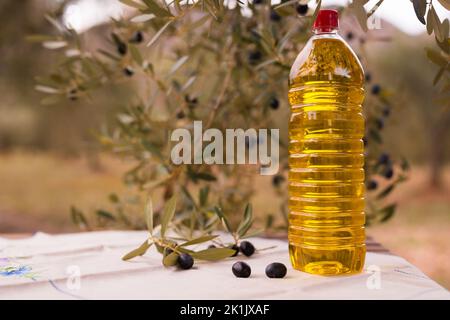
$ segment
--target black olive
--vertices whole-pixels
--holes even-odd
[[[244,241],[240,243],[239,249],[241,253],[248,257],[252,256],[254,254],[255,250],[255,248],[251,242],[248,241]]]
[[[367,190],[374,190],[378,187],[378,183],[374,180],[371,180],[367,182],[366,185]]]
[[[376,84],[372,86],[371,92],[373,95],[377,95],[379,94],[381,90],[381,86],[377,84]]]
[[[239,247],[235,244],[229,247],[234,250],[235,250],[235,253],[231,256],[233,257],[237,256],[239,253]]]
[[[181,111],[178,111],[176,115],[177,119],[181,119],[185,118],[185,114],[183,110],[179,110]]]
[[[251,274],[251,269],[249,265],[244,262],[239,261],[239,262],[234,263],[232,267],[232,271],[235,276],[239,278],[248,278]]]
[[[262,56],[261,52],[258,50],[253,50],[255,51],[251,51],[248,55],[248,59],[250,64],[255,64],[261,60]]]
[[[269,102],[269,106],[273,109],[275,110],[279,108],[279,101],[276,97],[272,97]]]
[[[389,164],[391,160],[390,161],[390,157],[387,153],[383,153],[379,156],[378,163],[381,164]]]
[[[143,34],[141,31],[136,31],[129,40],[130,43],[141,43],[143,40],[144,39]]]
[[[394,171],[392,167],[388,167],[384,172],[384,177],[388,179],[391,179],[393,176],[394,175]]]
[[[275,175],[272,179],[272,183],[274,186],[278,186],[285,180],[284,176],[280,175]]]
[[[383,129],[384,125],[384,121],[383,119],[377,118],[375,121],[376,126],[378,130],[379,130]]]
[[[130,77],[134,75],[134,70],[130,67],[125,67],[123,71],[126,76]]]
[[[285,265],[281,263],[276,262],[268,265],[265,270],[266,275],[270,278],[284,278],[287,273],[287,269]]]
[[[303,16],[304,15],[308,12],[308,5],[306,4],[299,4],[296,6],[296,10],[298,14]]]
[[[192,268],[193,264],[194,264],[194,260],[191,255],[185,253],[181,253],[178,258],[177,262],[179,267],[186,270]]]
[[[281,20],[281,16],[274,10],[271,10],[270,15],[270,20],[275,22],[279,22]]]

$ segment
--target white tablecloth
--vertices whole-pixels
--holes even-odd
[[[161,255],[152,247],[145,256],[139,257],[127,262],[120,260],[123,255],[143,242],[148,233],[133,231],[108,231],[58,235],[39,233],[30,238],[15,240],[0,238],[0,299],[450,299],[450,293],[426,276],[422,272],[402,258],[387,254],[367,253],[364,273],[351,276],[327,277],[310,275],[292,269],[289,261],[286,241],[257,238],[251,240],[257,248],[277,246],[248,258],[240,256],[217,262],[196,262],[194,269],[185,271],[174,268],[164,268],[161,263]],[[288,275],[283,279],[269,279],[264,275],[265,266],[272,262],[283,262],[288,268]],[[243,279],[235,278],[231,271],[232,264],[239,260],[246,261],[252,268],[251,278]]]

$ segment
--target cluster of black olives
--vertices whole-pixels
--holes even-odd
[[[268,265],[265,271],[266,275],[270,278],[282,278],[287,274],[287,269],[285,265],[281,263],[276,262]],[[246,278],[250,277],[251,273],[251,269],[249,265],[243,261],[239,261],[234,263],[232,267],[232,271],[235,276],[239,278]],[[235,250],[235,254],[232,256],[236,256],[240,253],[248,257],[252,256],[256,251],[254,246],[251,242],[247,241],[242,241],[239,246],[233,245],[231,248]]]
[[[287,268],[283,263],[275,262],[268,265],[265,270],[267,277],[272,278],[284,278],[287,273]],[[251,268],[247,263],[241,261],[235,262],[232,267],[232,271],[235,276],[239,278],[246,278],[250,277],[251,273]]]
[[[112,38],[116,47],[116,49],[119,54],[119,55],[124,56],[128,53],[128,44],[120,38],[117,34],[113,33],[112,34]],[[132,34],[132,36],[128,39],[128,43],[137,44],[142,43],[144,39],[144,35],[143,35],[142,31],[137,31]],[[130,66],[126,66],[123,70],[124,75],[130,77],[134,75],[134,69]]]

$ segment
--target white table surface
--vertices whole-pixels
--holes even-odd
[[[164,268],[161,263],[161,255],[152,247],[145,256],[139,257],[127,262],[120,260],[123,255],[140,244],[145,240],[147,233],[143,231],[105,231],[97,232],[54,235],[38,233],[29,238],[15,240],[0,238],[0,299],[441,299],[450,299],[450,293],[404,259],[390,254],[367,253],[364,272],[357,275],[333,277],[324,277],[307,274],[292,269],[289,260],[286,241],[258,238],[251,240],[257,248],[276,247],[256,254],[249,258],[241,256],[231,258],[218,262],[196,262],[192,270],[178,270],[174,268]],[[288,275],[282,279],[269,279],[264,275],[265,266],[272,262],[283,262],[288,268]],[[247,262],[252,268],[251,278],[243,279],[234,277],[231,271],[232,264],[240,260]]]

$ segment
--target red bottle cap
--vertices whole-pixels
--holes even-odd
[[[338,18],[338,12],[335,10],[320,10],[315,21],[313,25],[313,30],[317,30],[320,32],[330,32],[330,31],[338,29],[339,25]]]

